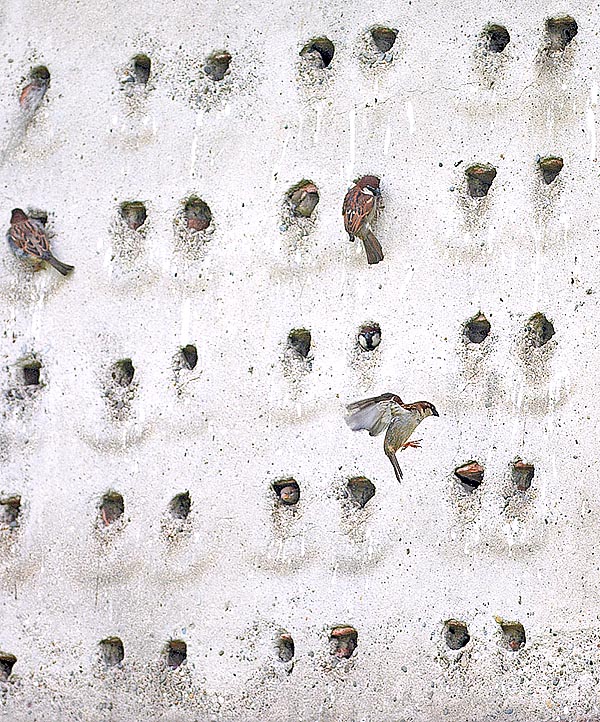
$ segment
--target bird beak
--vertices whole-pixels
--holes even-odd
[[[381,190],[378,188],[374,188],[373,190],[373,194],[376,196],[381,196]]]
[[[433,409],[432,414],[434,416],[439,417],[439,414],[436,409]]]

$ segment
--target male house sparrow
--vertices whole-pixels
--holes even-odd
[[[37,270],[41,267],[43,260],[56,268],[62,275],[66,275],[75,268],[58,260],[52,254],[43,224],[34,218],[29,218],[22,209],[17,208],[12,211],[11,218],[11,224],[7,233],[7,240],[14,253],[20,258],[25,259],[33,263]]]
[[[371,230],[371,224],[375,221],[380,200],[379,178],[373,176],[364,176],[348,191],[344,199],[342,210],[345,228],[353,242],[355,236],[362,240],[369,264],[376,264],[383,260],[384,256],[380,243]]]
[[[347,406],[348,413],[347,422],[352,430],[358,430],[367,429],[372,437],[382,432],[387,427],[384,443],[384,450],[393,466],[397,480],[400,481],[403,475],[396,457],[396,453],[398,449],[402,450],[408,447],[420,448],[420,440],[410,442],[408,439],[423,419],[429,416],[440,416],[432,403],[421,401],[408,404],[404,404],[398,395],[386,393],[379,396],[355,402]]]
[[[50,80],[50,74],[46,68],[41,67],[33,70],[31,76],[31,81],[21,92],[19,99],[20,106],[23,112],[32,115],[40,104],[49,86]]]

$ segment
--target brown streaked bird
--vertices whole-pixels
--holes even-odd
[[[43,224],[36,219],[28,217],[22,209],[17,208],[12,211],[11,222],[7,235],[8,242],[15,255],[34,264],[35,270],[39,270],[43,262],[47,262],[63,275],[67,275],[74,267],[70,265],[63,263],[54,257],[51,251],[50,246]]]
[[[50,80],[50,75],[46,68],[41,67],[32,72],[31,81],[20,93],[19,102],[21,109],[26,113],[32,115],[37,109],[45,95],[49,86]]]
[[[369,264],[378,264],[384,257],[381,245],[371,230],[371,226],[376,220],[381,194],[379,186],[380,182],[376,176],[364,176],[348,191],[344,199],[342,210],[345,228],[352,242],[357,236],[363,243]]]
[[[430,402],[420,401],[408,404],[404,404],[398,395],[386,393],[379,396],[366,399],[352,403],[346,407],[348,411],[347,423],[353,431],[367,429],[371,436],[376,436],[387,428],[384,443],[384,451],[390,460],[394,469],[397,480],[400,481],[403,475],[396,457],[396,452],[409,447],[420,448],[420,440],[409,441],[410,437],[422,420],[430,416],[439,416],[438,412]]]

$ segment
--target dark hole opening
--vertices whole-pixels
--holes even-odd
[[[486,29],[485,34],[487,42],[487,49],[493,53],[499,53],[503,51],[510,41],[510,35],[505,27],[498,25],[491,25]]]
[[[50,80],[50,74],[46,66],[36,66],[31,70],[30,75],[30,79],[47,82]]]
[[[204,72],[209,78],[215,82],[222,81],[229,69],[232,57],[227,51],[220,51],[214,53],[208,58],[204,67]]]
[[[288,633],[282,633],[278,638],[276,643],[279,659],[283,662],[290,662],[294,656],[295,650],[293,638]]]
[[[358,343],[362,350],[367,351],[375,350],[379,345],[381,341],[381,330],[379,325],[375,323],[371,324],[366,324],[360,327],[358,334]]]
[[[465,335],[471,343],[478,344],[482,343],[488,336],[491,330],[491,325],[485,316],[481,313],[480,313],[466,323],[464,330]]]
[[[135,56],[132,60],[134,78],[137,83],[142,85],[146,85],[149,79],[151,68],[151,61],[148,56],[141,54]]]
[[[127,387],[132,383],[135,373],[135,369],[132,363],[131,359],[123,359],[116,362],[113,366],[111,375],[116,384],[123,387]]]
[[[546,22],[546,28],[551,42],[550,49],[556,51],[562,51],[572,42],[578,31],[578,27],[576,21],[570,16],[561,16],[563,17],[549,18]]]
[[[465,173],[467,178],[468,191],[471,197],[478,198],[487,196],[489,190],[496,176],[497,172],[491,165],[485,164],[475,164],[466,169]]]
[[[347,626],[340,626],[332,629],[330,636],[330,650],[331,654],[339,658],[344,659],[351,657],[357,646],[358,634],[354,628]]]
[[[294,479],[291,478],[285,479],[274,482],[272,486],[281,503],[287,506],[292,506],[298,503],[300,498],[300,488],[297,482]]]
[[[455,475],[466,488],[470,490],[477,489],[482,484],[484,476],[484,468],[477,462],[472,460],[455,469]]]
[[[212,220],[212,214],[208,205],[203,201],[196,197],[191,197],[186,203],[184,209],[184,216],[186,220],[186,224],[189,229],[200,231],[206,230],[209,226]]]
[[[320,68],[327,68],[330,64],[333,58],[335,49],[333,43],[325,37],[313,39],[304,47],[300,53],[301,56],[307,59]]]
[[[11,675],[13,667],[17,660],[16,656],[8,653],[0,653],[0,681],[7,681]]]
[[[186,491],[175,496],[171,501],[169,506],[170,512],[173,518],[180,519],[182,520],[187,518],[191,509],[191,498],[189,492]]]
[[[119,665],[124,660],[124,647],[122,641],[117,637],[111,637],[103,640],[99,643],[102,660],[107,667],[111,667]]]
[[[181,355],[184,365],[188,370],[192,370],[196,367],[198,360],[198,355],[196,345],[189,344],[181,348]]]
[[[371,36],[375,45],[380,52],[385,53],[391,50],[397,40],[398,31],[390,28],[382,27],[376,27],[371,30]]]
[[[519,460],[514,463],[512,473],[512,479],[513,483],[519,491],[527,491],[531,486],[534,476],[535,471],[534,466]]]
[[[548,320],[544,314],[538,312],[531,317],[527,323],[526,328],[532,346],[538,348],[546,344],[555,334],[555,330],[553,324]]]
[[[109,492],[103,496],[100,506],[100,514],[105,526],[107,526],[118,520],[124,513],[124,501],[122,495],[115,492]]]
[[[143,225],[147,217],[146,207],[142,202],[137,201],[133,202],[126,202],[121,205],[120,210],[121,216],[127,226],[132,230],[137,230]]]
[[[502,631],[502,642],[504,647],[509,650],[515,652],[523,648],[526,642],[525,631],[521,623],[515,622],[505,622],[501,621],[500,624]]]
[[[457,620],[449,620],[445,623],[444,638],[446,643],[449,648],[453,650],[457,650],[463,648],[470,640],[467,625]]]
[[[311,332],[306,329],[292,329],[288,336],[288,345],[305,360],[309,354],[311,346]]]
[[[563,159],[559,157],[549,156],[540,159],[539,164],[543,179],[546,184],[549,184],[553,182],[559,174],[563,168]]]
[[[315,184],[308,180],[303,180],[289,191],[287,197],[294,216],[308,218],[312,215],[319,201],[319,195],[318,190]]]
[[[31,362],[24,366],[23,367],[23,381],[25,385],[30,386],[36,386],[40,384],[40,375],[41,363],[37,362]]]
[[[349,480],[347,485],[351,498],[360,508],[364,508],[365,506],[375,494],[376,489],[373,483],[365,477],[361,476],[352,478]]]
[[[174,640],[169,642],[167,649],[167,666],[172,669],[176,669],[187,659],[187,647],[186,643],[180,640]]]
[[[21,510],[21,496],[16,495],[0,500],[0,525],[13,529],[17,527],[19,522],[18,521]]]

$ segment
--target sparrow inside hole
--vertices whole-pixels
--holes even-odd
[[[538,164],[541,171],[544,182],[548,185],[554,181],[563,168],[564,163],[562,158],[553,156],[547,156],[539,160]]]
[[[46,262],[65,276],[75,268],[60,261],[52,254],[50,244],[43,223],[39,220],[28,216],[21,208],[12,209],[10,225],[7,235],[9,245],[15,255],[31,264],[34,270],[39,270]]]
[[[467,184],[469,195],[474,198],[481,198],[487,196],[489,190],[497,174],[496,168],[488,164],[473,164],[464,171],[467,178]]]
[[[312,215],[319,201],[319,195],[317,187],[311,181],[305,181],[298,187],[294,189],[288,194],[288,198],[291,209],[294,216],[308,218]]]
[[[512,473],[512,481],[515,487],[520,491],[527,491],[531,486],[535,472],[534,466],[519,460],[513,464]]]
[[[39,106],[47,91],[50,81],[50,74],[48,70],[45,66],[39,66],[31,70],[30,77],[30,82],[23,89],[20,94],[19,103],[22,111],[31,116]]]
[[[361,348],[365,351],[371,351],[377,348],[381,341],[381,331],[378,324],[366,324],[360,328],[358,335],[358,342]]]
[[[214,53],[208,58],[204,67],[205,74],[214,82],[219,82],[223,80],[229,69],[232,58],[229,52],[222,50]]]
[[[300,488],[297,482],[293,479],[285,479],[277,481],[273,484],[273,488],[281,503],[287,506],[292,506],[298,503],[300,496]]]
[[[204,231],[210,226],[212,219],[212,214],[209,207],[205,202],[198,198],[192,197],[186,202],[184,210],[184,215],[186,222],[187,228],[196,231]]]
[[[403,475],[396,456],[396,452],[411,447],[420,448],[420,440],[409,441],[410,437],[422,420],[430,416],[439,416],[438,412],[431,403],[424,401],[404,404],[398,395],[386,393],[382,395],[354,402],[347,406],[348,415],[347,423],[353,431],[367,429],[370,436],[375,436],[386,430],[384,441],[384,452],[392,464],[397,480],[400,481]]]
[[[455,469],[455,475],[464,486],[470,490],[477,489],[482,484],[484,477],[484,468],[476,461],[470,461]]]
[[[126,202],[121,205],[120,212],[121,216],[127,227],[133,230],[138,230],[144,223],[147,217],[146,206],[141,202],[136,201],[132,202]]]
[[[546,22],[546,28],[550,41],[549,52],[559,52],[564,51],[578,33],[578,26],[576,21],[570,16],[560,16],[562,17],[549,18]]]
[[[372,231],[372,227],[377,217],[381,196],[379,179],[374,176],[364,176],[358,180],[354,186],[348,191],[344,199],[342,211],[345,228],[352,242],[357,236],[363,243],[367,258],[368,264],[378,264],[384,257],[381,245]]]
[[[356,629],[346,626],[335,627],[331,632],[330,637],[330,648],[331,654],[341,659],[347,659],[351,657],[357,646],[358,635]]]

